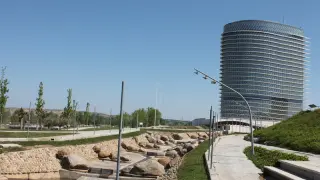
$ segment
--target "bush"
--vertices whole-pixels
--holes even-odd
[[[276,165],[279,160],[283,160],[302,161],[308,161],[308,157],[304,156],[301,156],[290,153],[286,153],[276,150],[268,150],[264,148],[260,147],[255,147],[255,154],[253,157],[251,154],[251,147],[249,146],[244,149],[244,152],[248,158],[249,159],[259,168],[261,169],[265,166],[276,166]]]
[[[277,124],[273,126],[267,128],[254,131],[254,137],[258,137],[259,140],[258,143],[288,148],[294,150],[300,151],[309,152],[320,154],[320,111],[301,111],[301,112],[292,117]]]

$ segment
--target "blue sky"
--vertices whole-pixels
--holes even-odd
[[[84,110],[86,102],[90,102],[98,111],[107,113],[112,109],[113,113],[119,113],[121,81],[125,80],[125,88],[124,111],[131,112],[140,107],[156,106],[156,88],[158,88],[158,106],[164,117],[188,120],[199,117],[208,117],[211,104],[216,112],[219,108],[219,91],[218,87],[193,74],[194,66],[214,77],[219,77],[220,54],[220,38],[224,24],[234,21],[248,19],[258,19],[282,22],[284,17],[285,23],[304,28],[306,36],[311,37],[310,74],[308,101],[320,105],[320,86],[317,80],[319,76],[320,38],[319,9],[320,3],[315,0],[306,2],[288,0],[278,1],[236,0],[226,3],[215,1],[168,0],[156,1],[139,0],[131,1],[107,1],[99,0],[93,1],[73,0],[39,1],[41,0],[25,1],[12,0],[0,2],[0,66],[7,66],[7,76],[10,81],[8,107],[28,107],[30,100],[34,104],[37,94],[39,82],[44,81],[44,96],[46,103],[46,108],[62,108],[66,105],[67,88],[73,88],[73,98],[79,101],[79,108]]]

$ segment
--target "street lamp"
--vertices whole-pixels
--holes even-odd
[[[216,80],[217,79],[215,79],[200,71],[196,69],[193,69],[196,71],[194,72],[197,76],[200,73],[201,74],[205,77],[203,77],[206,81],[206,79],[210,79],[212,84],[214,84],[218,83],[223,86],[233,91],[239,95],[246,103],[247,106],[249,110],[250,124],[251,143],[251,152],[253,156],[254,154],[254,146],[253,133],[252,120],[252,116],[251,109],[248,102],[247,101],[243,96],[242,94],[241,94],[237,91],[221,82]]]

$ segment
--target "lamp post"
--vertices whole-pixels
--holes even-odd
[[[252,148],[251,152],[253,156],[254,154],[254,144],[253,135],[252,118],[252,114],[250,106],[246,99],[244,98],[242,94],[241,94],[237,91],[221,82],[215,79],[200,71],[196,69],[193,70],[195,70],[195,74],[198,75],[199,73],[203,75],[205,80],[209,78],[210,79],[212,84],[216,84],[217,83],[231,90],[236,93],[245,101],[247,106],[249,110],[250,124],[251,141],[251,150]]]

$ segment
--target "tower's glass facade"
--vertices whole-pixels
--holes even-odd
[[[305,47],[307,42],[302,29],[274,22],[255,20],[247,20],[230,23],[225,25],[221,41],[221,82],[240,92],[247,100],[252,110],[254,119],[265,120],[284,120],[302,110],[303,106],[305,75]],[[248,118],[248,111],[243,100],[234,92],[224,87],[221,87],[221,118]]]

